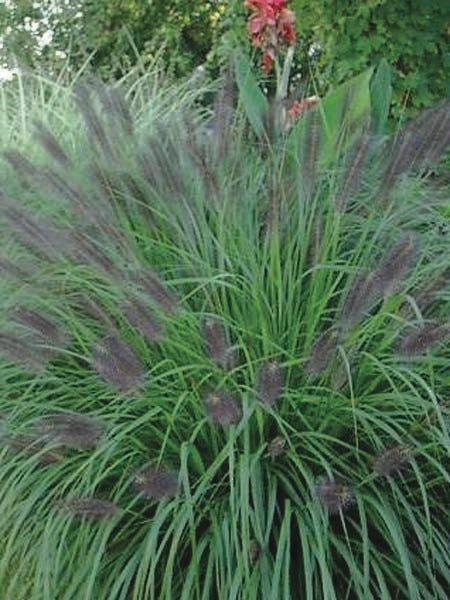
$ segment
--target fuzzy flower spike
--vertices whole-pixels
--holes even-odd
[[[248,20],[248,31],[253,45],[263,51],[263,67],[266,74],[270,73],[277,54],[280,48],[283,44],[290,45],[294,43],[296,36],[294,27],[295,13],[286,7],[286,0],[246,0],[245,5],[253,12]]]

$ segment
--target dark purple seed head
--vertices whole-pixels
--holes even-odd
[[[160,279],[155,273],[149,270],[147,270],[138,276],[137,283],[144,291],[148,295],[152,301],[159,305],[162,309],[168,313],[174,313],[177,309],[177,301],[174,295]]]
[[[338,344],[338,335],[337,331],[333,329],[329,329],[317,337],[312,346],[307,366],[307,372],[312,376],[317,376],[327,369],[332,359]]]
[[[316,486],[316,494],[321,504],[331,513],[338,513],[347,509],[354,503],[354,494],[349,486],[327,478],[320,481]]]
[[[179,488],[179,474],[173,471],[169,471],[162,467],[153,465],[146,465],[140,469],[133,477],[133,486],[136,491],[149,498],[160,499],[173,497],[177,495]]]
[[[282,367],[278,363],[269,361],[263,364],[260,368],[257,377],[256,391],[260,401],[267,407],[273,406],[279,399],[283,392],[284,380],[284,375]]]
[[[59,500],[55,504],[56,506],[78,517],[95,520],[100,520],[110,518],[118,512],[119,508],[117,504],[113,502],[91,497],[79,497],[79,498]]]
[[[91,362],[94,369],[109,383],[120,391],[125,392],[131,391],[137,388],[142,384],[144,377],[144,370],[140,362],[131,348],[127,344],[114,334],[110,334],[104,338],[99,342],[94,350]]]
[[[70,235],[70,244],[66,244],[72,258],[81,264],[86,264],[98,269],[113,279],[118,281],[122,281],[123,277],[119,267],[103,250],[99,245],[80,232],[72,232]]]
[[[276,458],[280,456],[285,452],[286,444],[286,439],[281,436],[277,436],[272,439],[268,446],[268,455],[272,458]]]
[[[236,98],[236,85],[233,77],[233,73],[232,69],[227,69],[224,80],[215,97],[213,116],[211,123],[216,149],[217,159],[223,159],[226,155],[230,146],[232,128],[231,127],[234,116],[234,106]]]
[[[37,311],[23,307],[20,307],[13,312],[11,316],[13,321],[27,328],[31,333],[33,338],[37,343],[41,343],[52,346],[58,349],[66,347],[69,341],[66,333],[61,326]]]
[[[4,153],[6,159],[10,164],[24,183],[28,185],[31,181],[35,180],[38,175],[38,170],[28,158],[24,155],[17,151],[8,151]]]
[[[146,339],[150,343],[154,343],[160,341],[163,336],[163,328],[161,324],[154,315],[151,314],[148,308],[144,303],[134,297],[133,299],[125,302],[121,306],[123,314],[130,324],[136,328]]]
[[[386,449],[379,454],[375,459],[373,465],[373,470],[378,476],[390,477],[394,475],[409,464],[412,458],[413,452],[411,445],[398,445],[387,449]]]
[[[65,168],[69,167],[71,161],[54,135],[42,122],[35,122],[38,139],[41,144],[50,157],[54,159],[58,163]]]
[[[58,228],[52,223],[43,220],[41,216],[37,216],[18,207],[16,203],[10,199],[7,199],[3,207],[0,207],[2,212],[10,226],[11,233],[13,233],[16,240],[36,254],[52,260],[60,257],[62,252],[68,245],[68,234],[60,228]]]
[[[76,413],[60,413],[44,416],[35,423],[35,428],[36,434],[41,440],[52,443],[82,450],[90,449],[95,447],[99,444],[104,432],[104,426],[96,419],[87,415]]]
[[[22,267],[5,257],[0,256],[0,273],[1,275],[5,274],[22,280],[30,275],[30,273],[27,269]]]
[[[365,271],[358,275],[355,279],[352,286],[346,296],[342,308],[340,321],[345,330],[357,324],[364,316],[371,304],[376,294],[373,274]]]
[[[337,209],[343,211],[352,197],[358,190],[363,179],[364,170],[368,163],[370,156],[372,137],[370,130],[370,119],[367,119],[362,131],[353,145],[348,154],[345,161],[345,170],[342,180],[339,185],[338,191],[334,200]]]
[[[373,273],[374,283],[374,288],[377,294],[387,297],[397,292],[411,269],[417,254],[417,243],[412,233],[407,233],[402,240],[393,247],[381,260],[378,266]]]
[[[0,444],[5,446],[14,452],[21,452],[28,456],[33,456],[39,462],[44,465],[54,464],[63,460],[64,456],[59,450],[47,448],[46,449],[47,443],[37,436],[28,434],[5,434],[0,437]]]
[[[114,164],[117,155],[111,142],[109,133],[106,129],[102,119],[99,116],[95,106],[93,90],[85,85],[78,85],[74,90],[74,98],[78,108],[85,122],[88,135],[92,143],[93,151],[98,154],[99,149],[106,160],[110,163]]]
[[[450,324],[443,323],[430,322],[418,328],[403,338],[399,345],[399,355],[413,357],[422,354],[431,349],[438,344],[446,340],[450,335]]]
[[[30,341],[7,333],[0,333],[0,357],[4,357],[9,361],[20,364],[26,369],[33,373],[38,373],[42,371],[49,356],[48,352],[43,349],[36,348]]]
[[[205,407],[207,415],[214,424],[222,425],[224,426],[239,423],[242,417],[242,408],[230,393],[225,391],[217,391],[209,393],[205,400]]]
[[[210,358],[217,364],[224,369],[230,368],[234,365],[235,359],[233,350],[229,343],[228,337],[224,326],[217,320],[213,318],[208,318],[203,321],[201,328],[201,331],[205,346],[206,351]]]

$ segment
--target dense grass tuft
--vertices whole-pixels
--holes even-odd
[[[368,114],[351,133],[344,113],[338,147],[329,150],[329,126],[319,104],[285,134],[256,141],[235,102],[234,82],[228,73],[211,114],[199,108],[189,82],[177,96],[171,87],[130,84],[128,92],[95,84],[62,91],[59,100],[49,83],[47,112],[37,106],[22,118],[21,135],[6,135],[0,198],[0,301],[0,440],[1,598],[18,600],[93,599],[98,600],[191,599],[446,600],[450,586],[448,494],[449,467],[448,225],[440,205],[449,190],[431,191],[425,179],[406,171],[417,166],[422,175],[448,142],[442,122],[448,123],[448,103],[430,111],[391,140],[374,138]]]

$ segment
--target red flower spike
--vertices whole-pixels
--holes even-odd
[[[265,72],[269,73],[272,67],[277,53],[283,44],[292,44],[295,40],[296,35],[294,29],[295,13],[286,7],[286,0],[246,0],[245,5],[250,8],[253,12],[248,20],[248,30],[253,46],[260,48],[263,52],[263,67]]]

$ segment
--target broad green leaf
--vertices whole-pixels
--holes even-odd
[[[345,141],[350,139],[352,134],[360,128],[362,122],[370,112],[371,103],[370,92],[370,81],[374,68],[370,68],[341,85],[331,92],[322,100],[321,107],[324,123],[324,136],[326,141],[325,156],[333,157],[336,151]]]
[[[374,69],[370,68],[332,91],[323,99],[317,109],[320,113],[320,139],[319,160],[323,167],[332,164],[338,151],[343,149],[352,140],[352,136],[360,130],[371,109],[370,82]],[[290,158],[298,157],[307,135],[311,113],[307,113],[301,117],[288,136],[287,149]]]
[[[239,95],[245,112],[250,123],[258,137],[262,137],[264,132],[264,116],[268,110],[268,100],[261,90],[252,72],[250,63],[248,59],[244,54],[241,53],[236,56],[235,64],[237,81],[239,90]]]
[[[386,60],[382,58],[370,82],[370,89],[372,109],[373,128],[376,133],[383,133],[386,126],[390,106],[392,97],[391,72],[391,68]]]

